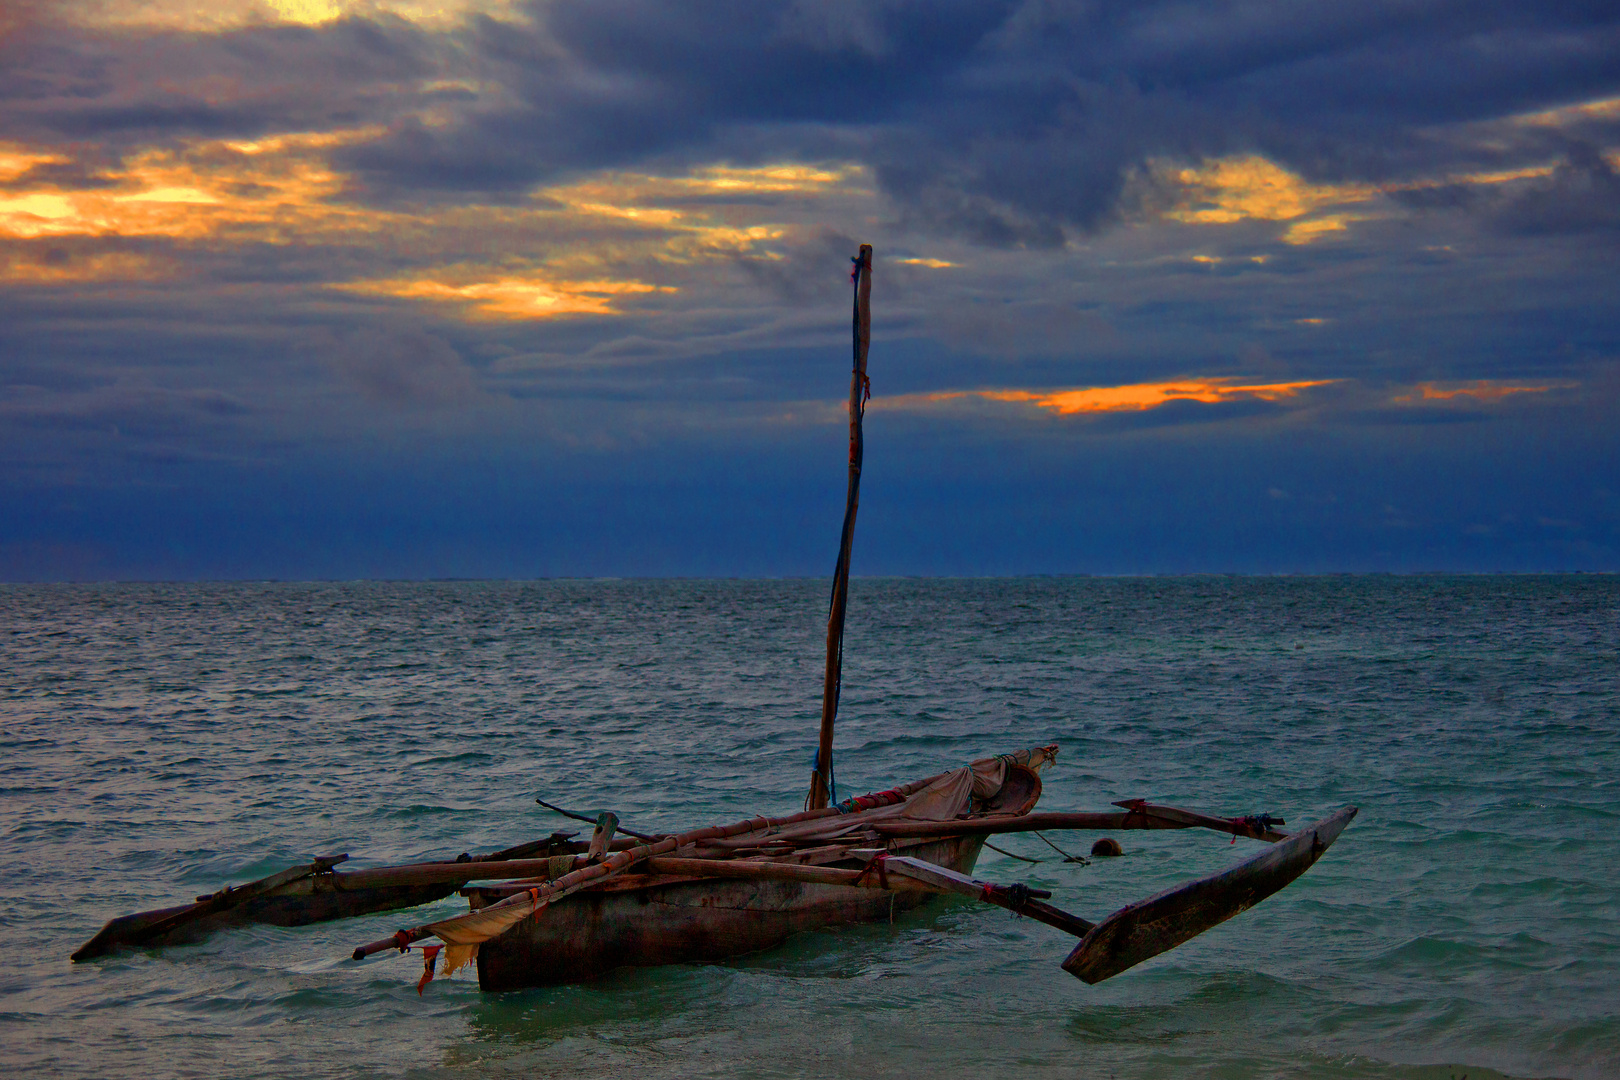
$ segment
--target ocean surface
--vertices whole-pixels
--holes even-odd
[[[327,853],[349,852],[351,868],[490,851],[565,827],[535,796],[654,831],[799,810],[814,750],[826,581],[628,581],[0,586],[0,941],[0,1060],[9,1075],[87,1077],[914,1077],[934,1075],[1129,1078],[1614,1078],[1620,1066],[1620,578],[1587,576],[856,580],[836,762],[840,796],[881,788],[996,752],[1056,741],[1041,808],[1094,810],[1133,796],[1229,815],[1268,811],[1299,825],[1351,803],[1361,814],[1318,865],[1284,892],[1188,944],[1095,987],[1060,970],[1073,939],[999,909],[943,899],[889,923],[800,936],[782,948],[721,964],[622,971],[589,985],[483,995],[471,970],[417,992],[418,957],[348,961],[351,948],[464,903],[308,927],[229,930],[200,944],[70,964],[68,954],[113,915],[175,903]],[[1125,857],[1069,864],[1033,835],[995,841],[1038,865],[986,851],[979,875],[1052,889],[1055,904],[1089,919],[1250,854],[1258,843],[1190,831],[1118,834]],[[1052,841],[1083,854],[1095,835],[1059,832]]]

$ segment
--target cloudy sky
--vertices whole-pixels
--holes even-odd
[[[1620,9],[1612,3],[1018,0],[1014,2],[510,0],[8,0],[0,30],[0,580],[828,574],[842,502],[851,254],[875,245],[872,402],[856,574],[1620,569]]]

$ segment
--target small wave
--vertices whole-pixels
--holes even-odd
[[[389,819],[405,819],[438,815],[472,815],[486,812],[479,808],[451,807],[439,805],[415,804],[410,806],[381,812],[380,816]]]

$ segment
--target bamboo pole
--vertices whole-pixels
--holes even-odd
[[[827,629],[827,650],[818,751],[805,808],[812,811],[827,806],[833,794],[832,759],[834,722],[840,694],[842,652],[852,544],[858,507],[859,489],[864,452],[863,419],[869,388],[866,371],[870,339],[870,300],[872,257],[872,245],[862,244],[854,261],[853,366],[849,402],[849,469],[845,515],[842,526],[840,552],[836,566]]]
[[[865,827],[883,836],[896,837],[917,837],[995,834],[1017,832],[1077,830],[1114,830],[1207,828],[1231,835],[1276,842],[1286,837],[1248,818],[1225,819],[1175,808],[1133,803],[1133,809],[1119,813],[1065,812],[1036,813],[1014,816],[932,821],[882,820],[869,822]]]

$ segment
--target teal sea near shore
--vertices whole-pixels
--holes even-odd
[[[1299,824],[1351,803],[1362,812],[1326,858],[1285,892],[1189,944],[1095,987],[1059,969],[1073,939],[998,909],[943,899],[889,923],[800,936],[782,948],[722,964],[622,971],[593,984],[486,996],[470,972],[417,991],[418,959],[346,960],[351,948],[463,903],[295,929],[249,927],[186,946],[71,965],[67,955],[112,915],[174,903],[326,853],[350,852],[352,868],[494,850],[565,826],[533,800],[617,813],[633,829],[661,830],[799,809],[814,749],[825,581],[608,581],[0,586],[0,927],[0,1063],[17,1076],[793,1077],[989,1075],[1119,1078],[1616,1078],[1620,1059],[1620,577],[1568,576],[857,580],[853,585],[837,762],[840,795],[870,791],[992,753],[1056,741],[1042,809],[1099,809],[1133,796],[1230,815],[1268,811]],[[1033,835],[996,841],[1037,866],[986,851],[979,874],[1052,889],[1057,905],[1089,919],[1245,856],[1257,843],[1192,831],[1120,834],[1124,858],[1065,864]],[[1092,834],[1050,834],[1069,850],[1088,850]]]

